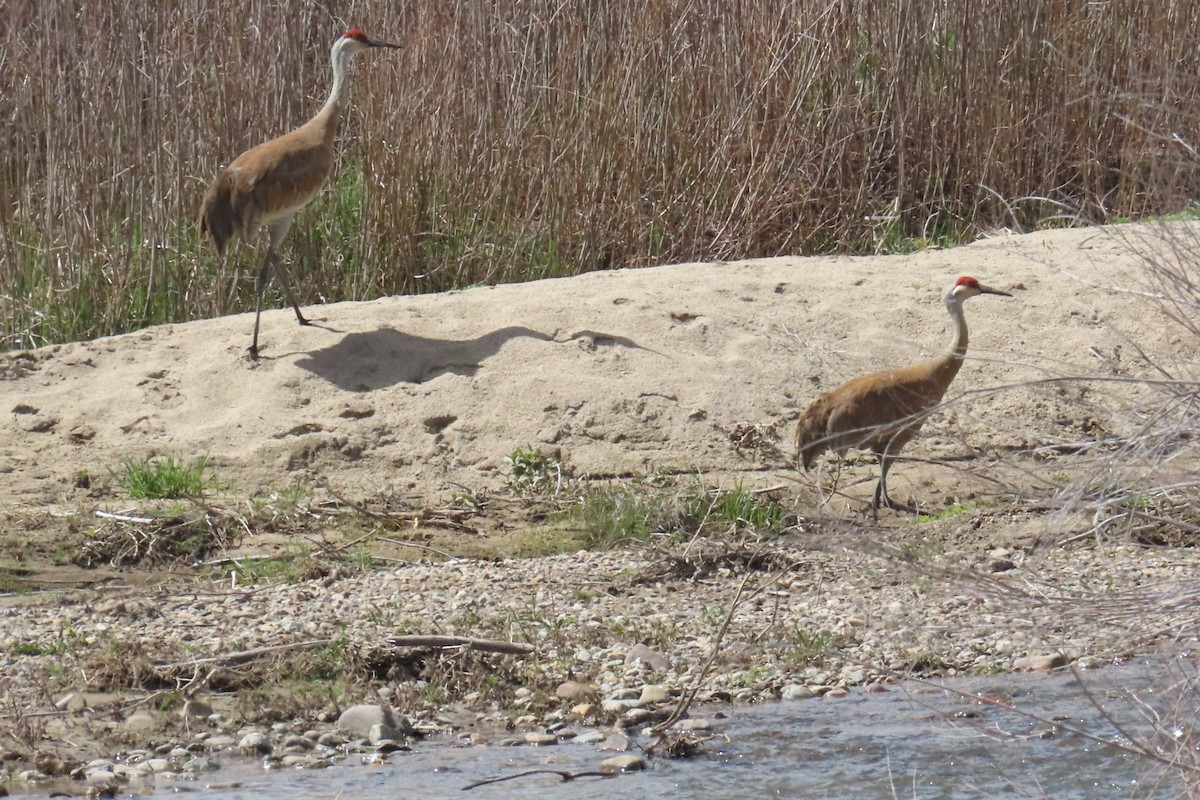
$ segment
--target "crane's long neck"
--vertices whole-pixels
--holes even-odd
[[[961,299],[948,293],[945,298],[945,304],[955,324],[954,334],[949,351],[933,359],[931,377],[940,387],[940,391],[944,392],[957,374],[961,367],[967,351],[968,341],[968,332],[963,312]]]
[[[324,139],[331,144],[337,130],[345,100],[344,94],[348,81],[349,66],[352,55],[351,49],[343,45],[344,40],[338,40],[332,49],[331,58],[333,73],[333,83],[327,101],[311,122],[320,128]]]
[[[952,364],[955,374],[961,365],[966,354],[968,346],[968,330],[963,309],[962,299],[951,293],[946,295],[945,302],[946,307],[955,325],[955,329],[948,353],[946,354],[947,360]]]

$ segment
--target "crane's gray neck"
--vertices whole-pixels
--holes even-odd
[[[960,361],[965,357],[968,345],[968,331],[963,310],[962,301],[952,291],[945,296],[945,304],[955,324],[955,329],[950,348],[950,355]]]
[[[334,78],[332,87],[327,100],[322,109],[322,113],[332,113],[338,111],[344,101],[343,93],[348,81],[348,75],[352,53],[349,47],[344,45],[345,39],[339,39],[332,48],[331,57]]]

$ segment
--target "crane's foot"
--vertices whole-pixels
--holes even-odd
[[[874,519],[878,520],[878,511],[881,506],[895,511],[919,515],[920,511],[916,506],[898,502],[892,499],[887,495],[877,493],[873,500],[871,507],[872,514]]]
[[[248,350],[249,356],[252,361],[257,361],[259,357],[259,352],[256,344],[251,346]]]
[[[892,510],[905,513],[910,513],[916,515],[920,514],[919,508],[913,505],[898,502],[886,497],[882,505]]]
[[[306,318],[297,311],[296,313],[297,319],[299,324],[303,326],[309,326],[313,325],[313,322]]]

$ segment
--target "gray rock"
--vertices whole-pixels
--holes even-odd
[[[786,701],[790,701],[808,699],[817,695],[811,688],[804,684],[789,684],[783,687],[781,694],[781,698]]]
[[[649,684],[642,687],[639,700],[643,705],[658,703],[668,699],[670,695],[667,689],[660,685]]]
[[[1015,659],[1012,664],[1013,671],[1038,672],[1046,672],[1066,666],[1069,660],[1061,653],[1039,655],[1030,655]]]
[[[378,723],[370,727],[366,738],[375,746],[384,741],[390,741],[400,739],[401,735],[395,729],[388,725],[383,723]]]
[[[334,731],[330,731],[319,735],[317,740],[318,744],[325,747],[334,748],[347,744],[347,738],[341,734]]]
[[[642,643],[638,643],[631,648],[625,657],[624,664],[630,665],[640,661],[655,670],[665,671],[671,668],[671,662],[669,658]]]
[[[603,751],[625,752],[629,746],[629,741],[626,735],[619,733],[614,733],[609,736],[602,742],[598,745],[597,749]]]
[[[601,706],[603,711],[613,713],[619,713],[631,709],[640,707],[642,703],[640,699],[619,699],[611,698],[603,701]]]
[[[88,771],[85,776],[85,780],[88,785],[96,790],[105,791],[115,790],[118,784],[118,779],[114,772],[108,768],[102,768]]]
[[[182,716],[186,718],[205,718],[209,716],[213,713],[213,709],[206,703],[195,698],[191,698],[186,701],[181,712]]]
[[[646,765],[644,760],[641,756],[633,754],[624,754],[607,758],[601,761],[599,767],[600,771],[612,773],[619,773],[636,771],[645,769]]]
[[[556,690],[556,696],[562,699],[571,700],[580,700],[596,696],[596,687],[588,684],[572,680],[568,680],[560,684]]]
[[[217,769],[218,765],[208,758],[201,756],[197,756],[182,764],[181,770],[185,772],[196,773]]]
[[[336,726],[341,729],[362,737],[370,737],[372,726],[379,725],[384,725],[395,731],[405,734],[410,734],[414,731],[410,722],[401,715],[394,713],[390,708],[374,704],[360,704],[348,708],[339,716]]]
[[[554,745],[558,743],[558,737],[550,734],[530,732],[525,734],[524,739],[525,743],[536,746]]]
[[[255,731],[246,734],[238,743],[238,749],[248,754],[259,755],[267,755],[272,752],[273,747],[268,736],[264,733]]]

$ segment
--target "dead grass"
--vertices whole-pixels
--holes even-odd
[[[0,347],[20,348],[249,309],[254,258],[243,247],[224,263],[194,233],[196,205],[209,179],[238,152],[309,118],[328,91],[328,46],[351,23],[405,44],[405,50],[360,59],[335,180],[289,237],[303,302],[370,297],[669,262],[808,252],[893,250],[966,239],[983,229],[1040,225],[1064,209],[1097,220],[1179,210],[1200,186],[1188,132],[1197,127],[1200,19],[1177,0],[1160,4],[1153,15],[1130,3],[1067,5],[1039,0],[908,0],[883,12],[869,4],[824,2],[559,3],[359,4],[352,19],[337,17],[326,6],[197,1],[81,6],[11,1],[0,8],[0,92],[13,100],[0,128]]]

